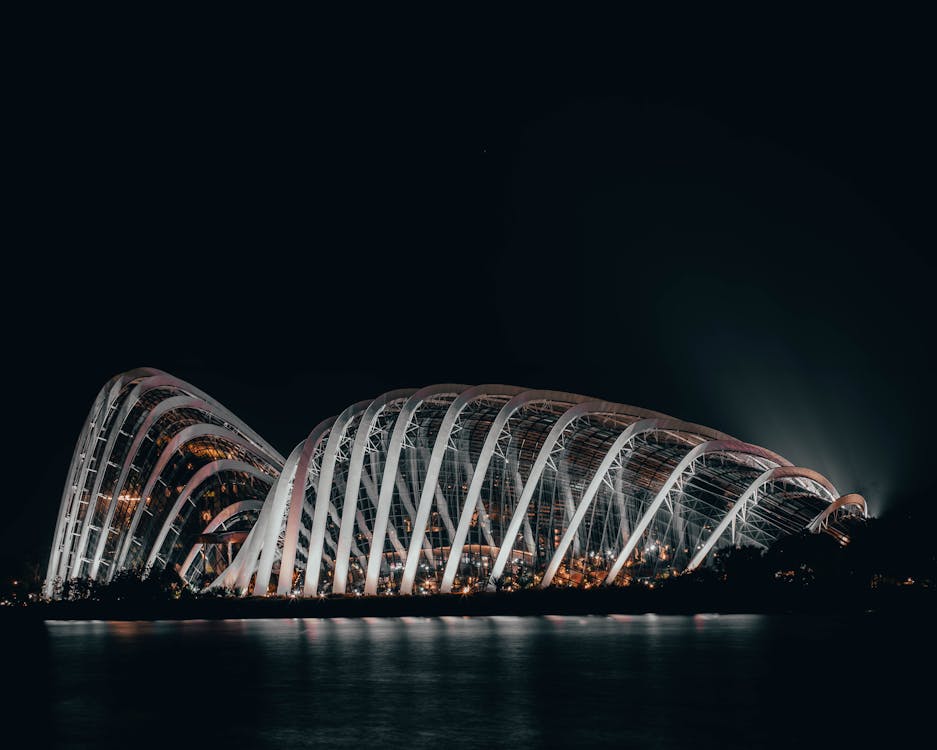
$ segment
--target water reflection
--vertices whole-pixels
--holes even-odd
[[[895,739],[914,724],[913,712],[925,697],[897,690],[903,665],[931,650],[923,625],[871,618],[720,616],[651,616],[233,620],[229,621],[49,623],[26,639],[30,650],[23,658],[24,693],[34,697],[21,706],[43,740],[69,747],[213,746],[228,747],[489,747],[631,746],[636,747],[757,747],[867,740],[878,731]],[[864,695],[874,711],[855,713],[856,702],[837,700],[839,694]],[[884,721],[889,711],[904,715],[903,722]]]

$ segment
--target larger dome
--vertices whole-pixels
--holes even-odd
[[[841,495],[826,478],[811,469],[796,467],[775,452],[659,413],[573,394],[500,385],[440,385],[393,391],[353,405],[320,423],[285,459],[232,413],[193,386],[157,370],[139,369],[118,376],[103,387],[79,436],[63,495],[46,580],[46,593],[54,596],[57,581],[82,577],[107,582],[120,570],[173,570],[194,587],[229,587],[243,594],[403,594],[558,586],[619,585],[683,572],[706,564],[715,548],[743,543],[766,547],[781,536],[808,530],[848,541],[843,515],[867,512],[861,495]]]

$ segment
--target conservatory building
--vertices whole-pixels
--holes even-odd
[[[719,548],[744,544],[766,547],[782,536],[810,531],[848,542],[848,517],[867,513],[863,497],[839,492],[827,478],[768,449],[657,412],[570,393],[497,385],[442,384],[396,390],[359,402],[318,423],[286,457],[209,395],[161,371],[141,368],[115,377],[101,390],[80,433],[65,485],[46,576],[45,595],[54,596],[61,582],[82,577],[105,583],[122,571],[170,571],[194,588],[229,588],[244,595],[419,594],[531,588],[617,586],[684,573],[707,564]]]

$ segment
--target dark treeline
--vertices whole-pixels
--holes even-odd
[[[39,565],[21,565],[18,575],[4,579],[3,610],[26,610],[41,618],[88,619],[232,617],[482,614],[563,614],[651,612],[707,612],[864,611],[933,607],[937,588],[937,551],[931,541],[923,503],[909,503],[880,518],[853,521],[849,528],[850,544],[842,545],[830,535],[803,533],[782,538],[767,549],[745,546],[724,548],[714,556],[711,566],[688,574],[628,586],[586,590],[556,589],[487,594],[404,597],[331,597],[309,600],[286,598],[238,598],[225,591],[198,594],[170,571],[144,577],[140,571],[125,571],[107,585],[79,579],[57,584],[56,602],[43,602],[39,596],[42,571]]]
[[[712,567],[695,575],[713,577],[728,585],[742,587],[776,583],[793,587],[832,586],[858,590],[892,586],[913,586],[932,587],[937,581],[937,553],[927,530],[928,525],[915,512],[878,519],[874,518],[850,524],[850,543],[842,545],[830,535],[805,533],[781,538],[766,550],[749,546],[725,548],[715,555]]]

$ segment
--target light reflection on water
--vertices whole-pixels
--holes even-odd
[[[920,696],[902,691],[903,670],[929,646],[923,625],[873,617],[693,616],[618,615],[606,617],[482,617],[244,620],[170,622],[52,622],[29,639],[34,650],[23,655],[24,694],[38,697],[21,710],[36,712],[38,739],[69,747],[291,747],[295,746],[474,747],[698,747],[818,746],[826,741],[863,740],[887,728],[892,741],[915,720],[884,721],[885,712],[912,710]]]

